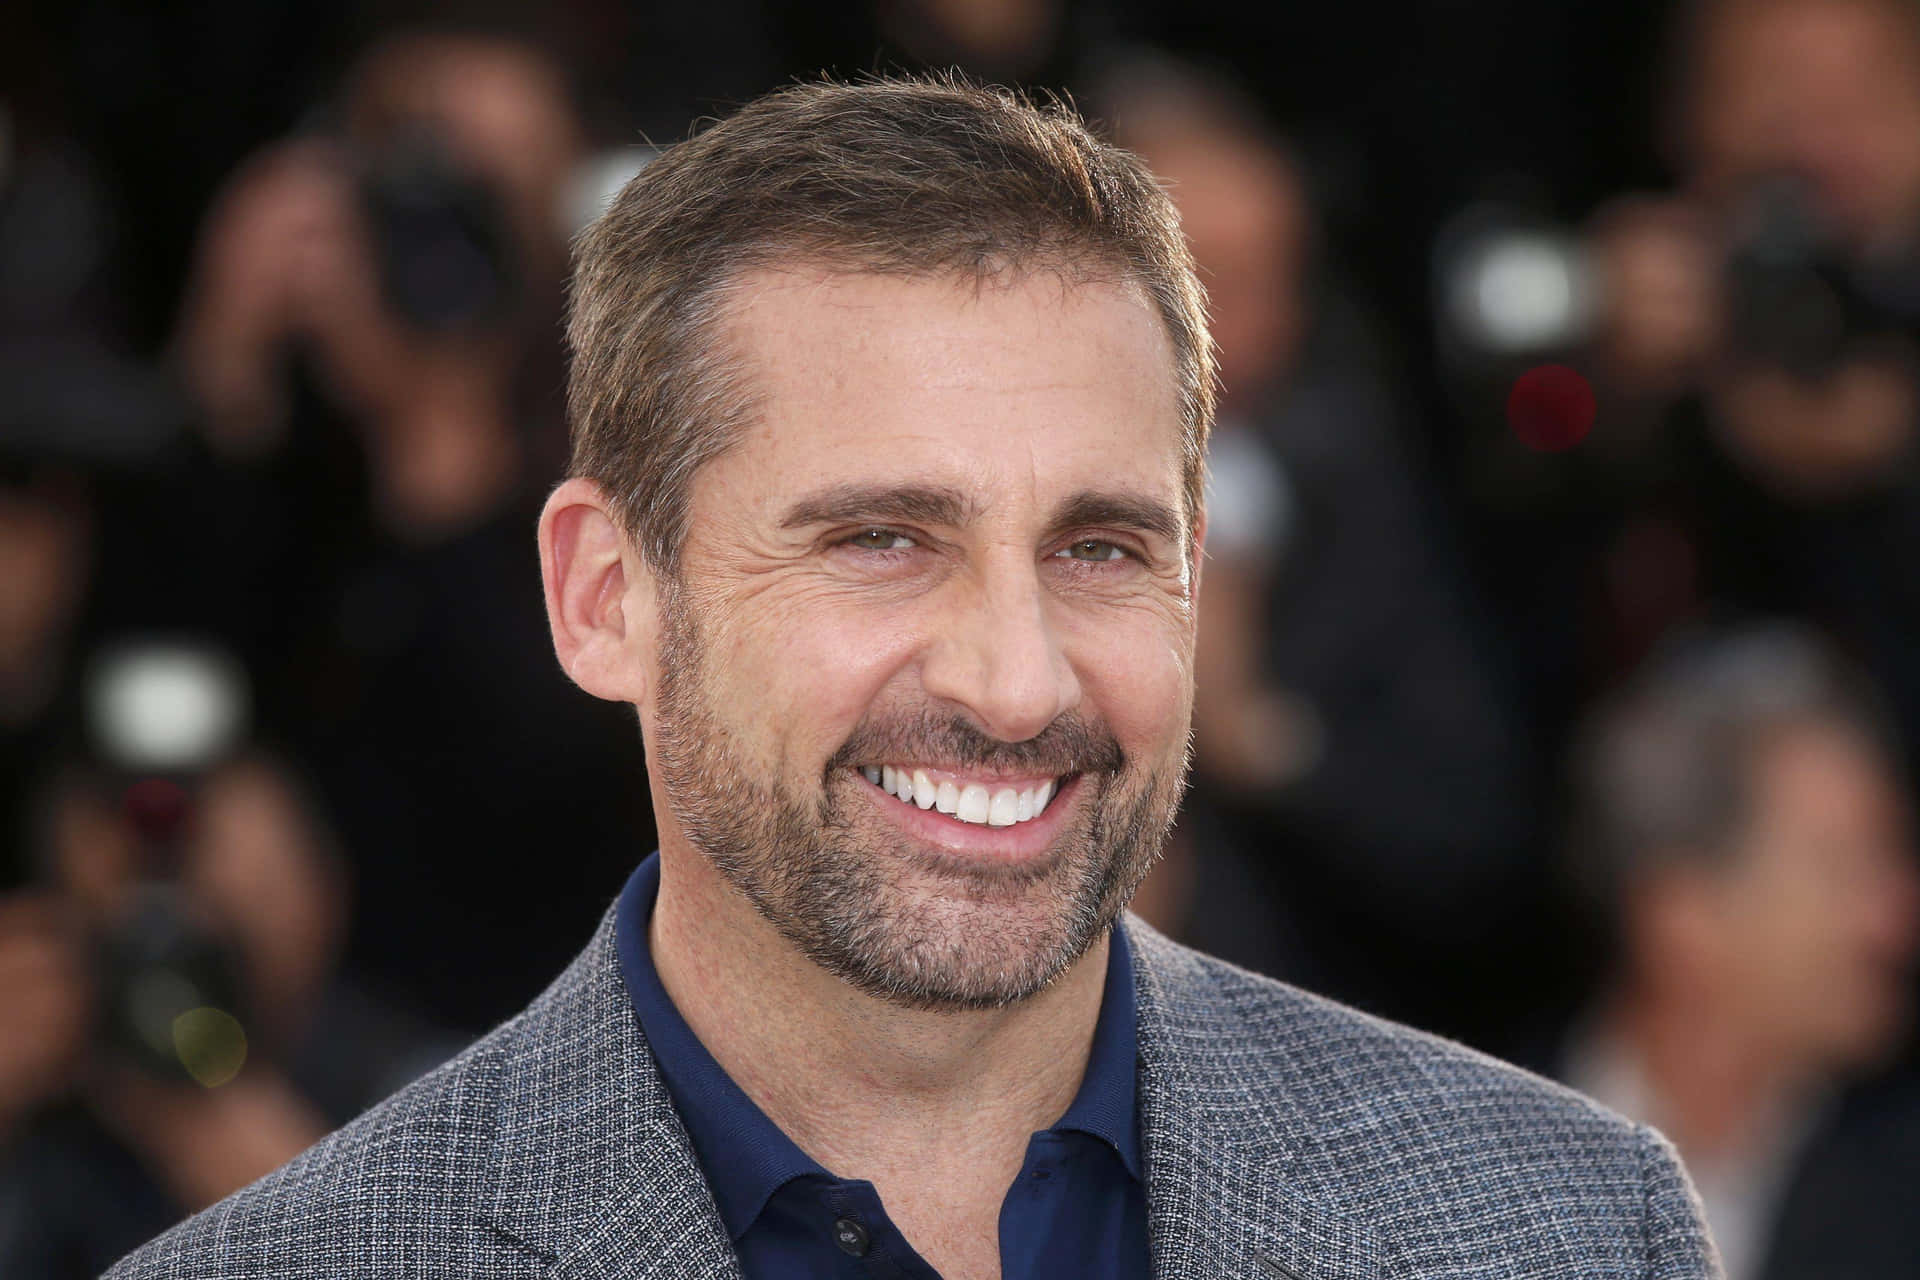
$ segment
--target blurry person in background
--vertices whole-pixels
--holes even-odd
[[[1676,1142],[1701,1194],[1731,1280],[1909,1276],[1920,1261],[1920,1227],[1912,1208],[1920,1177],[1920,1100],[1909,1083],[1842,1091],[1853,1079],[1888,1063],[1911,1033],[1913,1006],[1908,984],[1920,944],[1920,867],[1916,867],[1911,805],[1872,708],[1812,633],[1780,626],[1710,635],[1661,660],[1592,719],[1577,762],[1576,871],[1601,908],[1614,945],[1610,980],[1564,1062],[1567,1081],[1627,1115],[1658,1126]]]
[[[0,447],[0,581],[7,585],[0,593],[0,888],[10,887],[26,870],[26,816],[31,800],[29,780],[37,763],[55,743],[59,703],[69,683],[69,643],[90,575],[94,515],[91,485],[80,473],[31,464]]]
[[[321,128],[274,146],[244,167],[209,216],[176,343],[179,366],[198,402],[213,461],[183,496],[158,489],[135,527],[150,532],[185,523],[145,577],[191,595],[182,622],[216,626],[259,674],[264,719],[310,769],[364,890],[352,954],[355,967],[473,1031],[513,1009],[559,965],[619,883],[627,848],[648,838],[639,737],[629,717],[574,700],[554,665],[537,599],[524,588],[539,572],[528,529],[559,462],[559,312],[566,251],[566,199],[582,147],[564,78],[534,47],[500,35],[431,30],[385,36],[352,67]],[[569,841],[594,852],[556,892],[530,904],[491,860],[554,838],[556,814]],[[475,949],[456,941],[510,929],[515,947]],[[199,581],[182,587],[179,563],[195,564]]]
[[[339,980],[337,971],[348,911],[348,871],[299,782],[275,759],[232,741],[238,708],[194,678],[220,671],[187,651],[153,647],[96,666],[88,682],[94,752],[41,772],[36,884],[0,898],[0,1274],[49,1279],[95,1276],[129,1247],[275,1167],[372,1102],[449,1055],[453,1041]],[[173,747],[207,729],[183,754]]]
[[[1920,38],[1920,9],[1904,0],[1699,0],[1681,9],[1673,38],[1663,143],[1677,179],[1671,192],[1626,194],[1597,211],[1560,277],[1590,315],[1504,372],[1476,417],[1489,424],[1481,468],[1482,564],[1512,628],[1511,656],[1551,749],[1588,699],[1643,661],[1671,628],[1722,614],[1801,618],[1845,639],[1885,692],[1909,753],[1920,746],[1920,577],[1910,570],[1920,539]],[[1550,444],[1527,440],[1506,399],[1522,364],[1560,359],[1591,375],[1598,408],[1589,434]]]
[[[1597,237],[1615,303],[1601,345],[1614,381],[1624,388],[1655,393],[1703,380],[1716,438],[1758,482],[1790,499],[1831,500],[1881,485],[1909,450],[1919,409],[1915,340],[1920,334],[1920,14],[1902,0],[1703,0],[1686,13],[1678,37],[1669,144],[1683,182],[1675,200],[1630,199],[1606,211]]]
[[[1649,499],[1611,546],[1613,592],[1629,614],[1648,614],[1624,657],[1630,662],[1673,619],[1714,600],[1752,611],[1816,618],[1851,638],[1888,692],[1909,748],[1920,744],[1920,585],[1908,568],[1920,535],[1920,10],[1902,0],[1704,0],[1685,12],[1678,32],[1668,143],[1682,181],[1674,197],[1627,199],[1602,213],[1596,240],[1609,302],[1596,349],[1610,396],[1667,424]],[[1634,600],[1642,583],[1675,580],[1664,607]]]
[[[957,67],[988,81],[1012,84],[1045,83],[1060,72],[1061,41],[1073,7],[1065,0],[884,0],[871,6],[879,35],[893,51],[922,67]]]
[[[1140,154],[1167,184],[1208,287],[1224,397],[1211,446],[1207,591],[1202,595],[1195,719],[1197,787],[1176,853],[1147,889],[1149,910],[1200,947],[1400,1016],[1462,1033],[1498,1024],[1513,988],[1449,979],[1459,968],[1434,963],[1435,946],[1458,958],[1495,934],[1514,893],[1515,853],[1527,831],[1515,764],[1520,745],[1473,632],[1471,595],[1434,510],[1374,333],[1318,247],[1307,177],[1255,104],[1219,76],[1161,55],[1140,54],[1108,66],[1093,95],[1117,142]]]
[[[500,37],[448,32],[391,35],[377,43],[349,72],[327,129],[280,144],[250,161],[216,204],[206,224],[177,343],[180,366],[201,407],[209,436],[223,453],[253,457],[283,445],[296,392],[292,375],[305,372],[366,448],[379,520],[402,536],[429,541],[484,518],[512,490],[525,457],[518,380],[541,356],[542,328],[554,321],[565,267],[564,195],[582,144],[560,73],[531,48]]]
[[[184,408],[162,371],[134,357],[125,328],[126,265],[121,230],[102,163],[73,132],[63,88],[45,66],[45,42],[25,14],[0,16],[0,893],[11,887],[29,871],[24,848],[30,777],[52,750],[77,680],[72,656],[82,644],[95,594],[103,513],[113,506],[116,485],[153,460],[184,425]]]

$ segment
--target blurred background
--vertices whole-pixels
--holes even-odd
[[[1914,1052],[1920,889],[1912,823],[1920,741],[1920,14],[1917,0],[1650,0],[1245,6],[1220,0],[551,0],[546,5],[19,0],[0,25],[0,1275],[89,1276],[163,1227],[266,1171],[521,1006],[574,954],[653,837],[632,715],[572,691],[551,656],[538,589],[532,516],[565,459],[559,327],[569,240],[620,182],[696,123],[794,77],[957,65],[984,79],[1061,91],[1168,180],[1211,288],[1226,389],[1214,450],[1193,796],[1138,909],[1194,946],[1560,1077],[1673,1136],[1703,1193],[1733,1277],[1920,1277],[1920,1064]]]

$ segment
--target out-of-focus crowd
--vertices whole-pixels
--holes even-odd
[[[570,957],[652,839],[642,746],[630,712],[578,695],[552,661],[540,603],[532,514],[565,463],[560,334],[569,238],[657,143],[794,74],[957,66],[988,80],[1059,90],[1169,182],[1210,289],[1225,392],[1212,452],[1192,795],[1140,911],[1201,949],[1511,1057],[1667,1131],[1688,1162],[1733,1277],[1920,1276],[1920,1064],[1913,1053],[1920,900],[1912,811],[1920,759],[1920,17],[1908,0],[1699,0],[1675,6],[1402,5],[1246,16],[1237,5],[954,0],[845,5],[559,3],[534,22],[468,7],[84,3],[0,18],[0,1275],[78,1277],[272,1167],[519,1006]]]

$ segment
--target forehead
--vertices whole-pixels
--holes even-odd
[[[709,466],[694,488],[770,509],[786,494],[834,480],[937,485],[969,493],[982,508],[1116,485],[1177,504],[1182,482],[1184,433],[1172,343],[1150,301],[1132,285],[1073,282],[1046,270],[998,280],[790,271],[746,274],[733,288],[723,335],[756,406],[736,446]]]
[[[1710,105],[1721,96],[1794,93],[1817,85],[1856,86],[1863,73],[1888,72],[1898,75],[1910,72],[1914,52],[1911,28],[1889,0],[1760,0],[1756,3],[1731,5],[1706,27],[1702,44],[1706,96]]]

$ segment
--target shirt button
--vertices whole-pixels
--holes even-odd
[[[835,1222],[833,1228],[835,1242],[844,1253],[856,1257],[864,1256],[868,1251],[870,1244],[869,1232],[857,1221],[850,1218],[841,1218]]]

